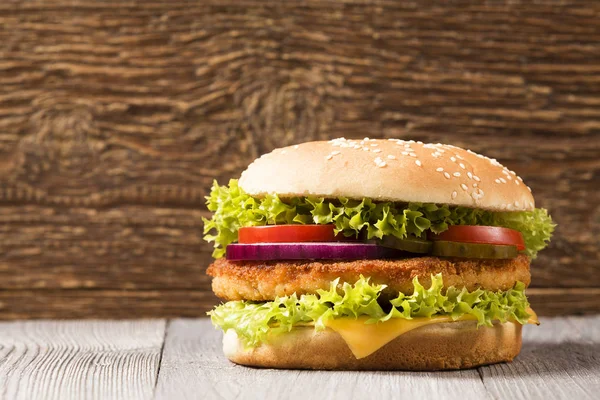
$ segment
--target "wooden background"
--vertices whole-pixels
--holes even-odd
[[[541,314],[600,312],[600,41],[600,2],[571,0],[530,2],[412,1],[153,1],[127,2],[91,0],[23,1],[0,2],[0,319],[36,318],[200,316],[216,302],[204,271],[210,260],[211,246],[203,242],[201,217],[207,215],[204,199],[213,178],[226,182],[260,154],[295,142],[336,137],[396,137],[456,144],[494,157],[518,172],[532,188],[539,206],[548,208],[559,226],[552,244],[533,264],[532,302]]]

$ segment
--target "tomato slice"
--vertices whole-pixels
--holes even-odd
[[[525,250],[525,243],[522,235],[519,231],[503,227],[483,226],[457,225],[449,226],[449,229],[437,235],[429,235],[430,240],[438,240],[456,242],[485,244],[504,245],[515,245],[518,251]]]
[[[258,243],[278,243],[301,242],[326,242],[335,241],[334,225],[330,224],[326,225],[293,225],[274,225],[250,227],[243,227],[239,229],[238,236],[238,242],[243,244]]]

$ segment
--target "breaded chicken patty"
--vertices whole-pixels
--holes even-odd
[[[331,281],[339,277],[341,282],[355,283],[362,275],[371,278],[371,282],[389,286],[383,292],[383,296],[395,296],[400,292],[411,295],[413,287],[412,280],[416,276],[425,287],[430,286],[430,274],[442,273],[445,286],[465,287],[470,291],[479,288],[495,291],[511,289],[518,280],[528,286],[530,282],[529,257],[520,254],[517,258],[504,260],[482,260],[451,258],[423,257],[395,260],[309,261],[229,261],[224,258],[216,260],[206,272],[213,277],[212,288],[217,296],[227,301],[238,300],[269,301],[278,296],[312,293],[319,289],[328,289]]]

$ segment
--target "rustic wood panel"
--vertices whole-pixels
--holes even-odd
[[[162,317],[205,317],[207,312],[220,302],[211,291],[203,290],[106,290],[72,289],[70,290],[0,290],[0,319],[11,320],[18,320],[26,318],[48,319],[55,318],[67,318],[71,319],[86,318],[124,319]]]
[[[399,137],[461,145],[494,157],[520,173],[533,190],[539,205],[549,208],[559,226],[553,243],[533,264],[534,287],[600,288],[600,121],[600,3],[586,1],[498,2],[493,5],[464,1],[440,2],[303,1],[272,4],[267,1],[153,1],[137,3],[49,0],[1,2],[0,6],[0,289],[25,291],[16,296],[25,299],[34,288],[44,296],[56,289],[74,290],[64,298],[93,289],[209,291],[208,279],[202,273],[210,261],[210,247],[201,241],[201,217],[206,215],[204,200],[213,177],[224,183],[260,154],[294,142],[335,137]]]
[[[210,257],[213,247],[202,239],[202,216],[207,216],[209,212],[182,208],[125,206],[95,209],[87,208],[60,208],[31,205],[23,206],[13,205],[0,208],[0,289],[156,289],[207,288],[210,284],[209,277],[204,273],[206,262]]]
[[[4,399],[61,399],[152,399],[158,373],[166,321],[152,320],[113,322],[85,321],[59,322],[55,321],[4,323],[0,324],[0,397]]]
[[[240,367],[228,362],[222,354],[221,343],[222,333],[214,330],[208,320],[176,320],[169,323],[156,393],[157,399],[180,398],[195,398],[197,393],[203,393],[207,398],[286,399],[318,397],[325,399],[395,398],[400,393],[410,398],[427,399],[434,397],[453,399],[513,398],[518,399],[542,398],[546,399],[573,398],[594,399],[600,387],[600,335],[598,317],[581,318],[542,318],[542,326],[525,326],[523,349],[520,356],[513,362],[457,372],[431,373],[409,372],[363,372],[284,371]]]

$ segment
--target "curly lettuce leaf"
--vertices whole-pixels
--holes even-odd
[[[545,248],[548,244],[555,228],[556,227],[546,209],[539,209],[537,208],[530,212],[503,212],[491,213],[491,225],[505,227],[520,231],[522,233],[526,247],[526,252],[529,256],[533,257],[537,256],[537,252]]]
[[[442,233],[451,225],[492,225],[506,227],[518,230],[523,234],[528,256],[533,257],[547,245],[555,225],[545,209],[539,209],[529,212],[494,212],[466,207],[418,203],[375,202],[368,198],[357,200],[344,198],[330,199],[307,197],[294,197],[283,200],[273,193],[260,198],[255,198],[245,193],[238,185],[238,180],[230,180],[229,186],[219,186],[215,180],[210,194],[207,198],[208,209],[214,213],[211,219],[203,219],[204,224],[205,241],[214,242],[213,258],[221,258],[228,244],[237,241],[239,228],[246,226],[255,226],[271,224],[334,224],[336,233],[340,233],[348,237],[358,237],[359,233],[365,232],[368,239],[381,238],[386,235],[392,235],[401,239],[409,236],[425,238],[427,231]],[[217,234],[209,234],[212,230]]]
[[[471,315],[477,319],[479,326],[491,326],[493,321],[516,321],[524,325],[530,316],[527,312],[529,303],[525,295],[525,284],[518,282],[512,290],[495,292],[480,289],[470,292],[465,289],[450,287],[444,290],[442,275],[431,275],[431,286],[426,290],[415,277],[413,281],[414,291],[411,295],[400,294],[386,305],[387,313],[377,299],[386,286],[370,283],[368,278],[361,277],[354,285],[348,283],[340,284],[338,279],[331,282],[329,290],[318,290],[317,294],[295,295],[279,297],[272,301],[259,303],[246,301],[233,301],[222,304],[209,313],[214,325],[225,331],[232,328],[247,346],[254,347],[266,341],[270,335],[288,332],[295,326],[305,324],[314,324],[316,330],[324,330],[326,320],[337,318],[357,318],[362,315],[370,317],[366,323],[374,323],[383,322],[393,318],[409,319],[423,317],[428,318],[440,315],[450,316],[455,320],[465,315]]]

